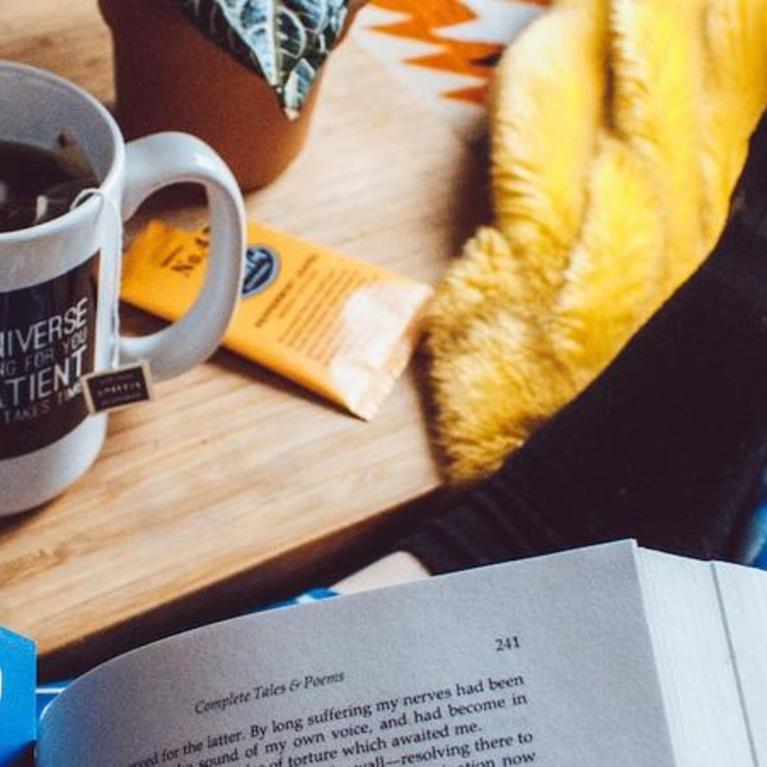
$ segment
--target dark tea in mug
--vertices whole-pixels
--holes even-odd
[[[0,136],[0,232],[15,231],[46,222],[66,213],[83,190],[100,186],[96,176],[74,143],[62,132],[55,149],[46,149],[27,144],[3,140]]]

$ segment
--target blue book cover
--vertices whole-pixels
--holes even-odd
[[[33,641],[0,627],[0,767],[26,767],[32,763],[32,756],[36,735],[36,649]]]

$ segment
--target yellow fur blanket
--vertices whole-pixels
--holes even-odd
[[[491,109],[494,227],[480,230],[451,269],[434,302],[428,322],[438,433],[453,481],[466,481],[490,472],[550,416],[587,386],[605,367],[635,331],[695,269],[713,247],[726,219],[729,198],[745,160],[748,139],[767,101],[767,0],[560,0],[508,49],[498,69]]]

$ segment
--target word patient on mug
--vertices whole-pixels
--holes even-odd
[[[87,412],[81,391],[80,378],[94,369],[94,358],[98,255],[69,272],[48,282],[0,295],[0,458],[14,457],[39,449],[69,432],[86,418]]]

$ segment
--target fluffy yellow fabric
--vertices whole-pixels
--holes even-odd
[[[541,424],[593,380],[639,327],[702,261],[723,229],[730,195],[745,160],[748,139],[767,103],[767,0],[562,0],[530,26],[507,51],[498,69],[491,108],[495,227],[480,230],[450,270],[433,303],[428,321],[438,432],[452,480],[473,480],[493,470]]]

